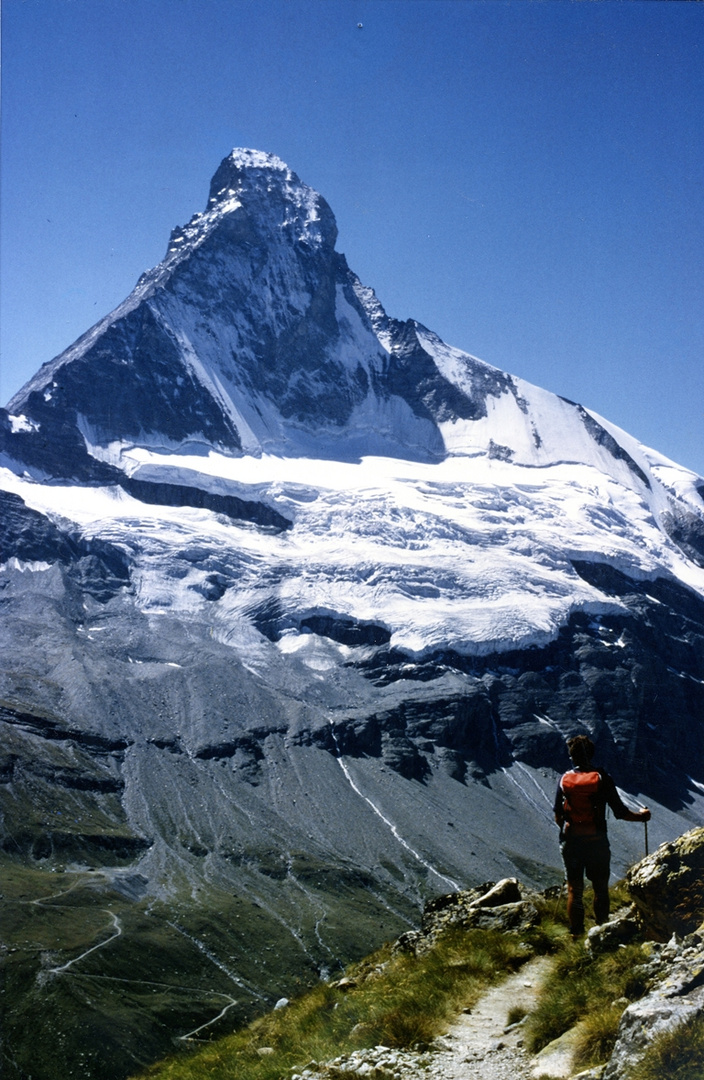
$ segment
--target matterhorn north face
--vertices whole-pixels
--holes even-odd
[[[32,378],[0,414],[0,550],[3,863],[24,919],[31,911],[36,948],[17,947],[8,969],[17,991],[4,1026],[17,1076],[62,1077],[79,1059],[85,1077],[126,1076],[196,1031],[217,1035],[408,927],[429,896],[516,874],[540,887],[562,879],[551,803],[569,735],[589,734],[626,799],[649,802],[653,845],[704,821],[704,481],[588,410],[453,348],[417,322],[392,319],[335,249],[337,228],[331,208],[276,156],[235,149],[214,173],[206,209],[172,233],[164,261],[143,276],[126,300]],[[642,853],[642,835],[615,822],[611,834],[616,872]]]

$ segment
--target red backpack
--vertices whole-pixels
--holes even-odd
[[[597,825],[597,796],[601,782],[601,774],[595,770],[586,772],[582,771],[571,771],[564,774],[561,781],[561,788],[563,795],[563,806],[568,835],[594,835],[598,832]]]

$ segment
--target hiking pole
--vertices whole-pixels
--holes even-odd
[[[649,853],[648,828],[648,821],[644,819],[644,837],[645,857],[648,857]],[[640,810],[646,809],[641,803],[636,800],[633,800],[638,806]]]
[[[621,798],[631,802],[635,804],[640,811],[647,809],[642,803],[631,795],[621,791],[621,789],[617,788],[618,793]],[[646,858],[649,854],[648,825],[647,819],[643,822],[644,826],[644,834],[645,856]]]

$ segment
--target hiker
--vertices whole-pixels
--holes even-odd
[[[621,800],[613,780],[603,769],[595,770],[592,764],[594,744],[587,736],[581,735],[569,740],[567,746],[574,768],[563,775],[558,786],[554,807],[555,819],[560,828],[560,847],[566,873],[568,891],[567,910],[570,932],[575,939],[584,933],[584,914],[583,893],[585,872],[592,884],[594,892],[594,913],[596,924],[607,921],[610,907],[609,895],[610,853],[606,823],[606,804],[610,806],[617,819],[646,822],[651,818],[650,810],[630,811]]]

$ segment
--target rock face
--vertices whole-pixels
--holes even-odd
[[[618,912],[605,923],[591,927],[587,934],[585,941],[585,946],[592,955],[613,951],[618,947],[626,944],[638,937],[641,929],[632,909],[628,908],[625,912]]]
[[[673,934],[685,935],[693,931],[704,922],[704,827],[691,831],[658,849],[652,856],[643,860],[630,870],[627,876],[627,884],[646,934],[656,940],[667,941]]]
[[[628,1006],[624,1012],[619,1026],[616,1045],[603,1074],[603,1080],[621,1080],[643,1056],[656,1038],[694,1019],[704,1017],[704,932],[689,935],[683,943],[672,942],[654,949],[651,961],[646,968],[647,975],[655,981],[655,987],[644,997]]]
[[[166,256],[116,309],[38,372],[0,414],[0,687],[2,850],[22,916],[42,914],[44,951],[12,953],[17,1005],[8,1031],[14,1057],[39,1080],[70,1072],[81,1051],[63,1034],[76,1018],[76,972],[103,977],[103,994],[84,992],[79,1011],[86,1029],[115,1031],[80,1064],[85,1076],[126,1075],[199,1025],[232,1024],[404,929],[433,895],[517,875],[541,888],[562,877],[551,806],[568,736],[588,732],[617,784],[654,805],[653,840],[664,841],[704,819],[704,499],[704,482],[587,410],[449,346],[416,321],[392,319],[337,252],[335,219],[326,202],[275,156],[237,149],[217,169],[205,210],[172,234]],[[125,1003],[119,985],[147,941],[153,957],[180,956],[182,986],[202,986],[204,996],[165,1010],[145,984]],[[640,854],[637,830],[613,827],[616,872]],[[60,904],[21,905],[69,890],[77,936],[60,933]],[[38,1066],[35,1016],[42,1016],[44,1074]],[[125,1011],[124,1032],[110,1025],[118,1003]],[[20,919],[17,942],[33,938]]]
[[[8,434],[11,452],[52,476],[105,479],[106,469],[92,460],[82,436],[101,446],[128,439],[165,445],[208,444],[229,454],[272,452],[296,455],[322,449],[333,435],[342,454],[382,448],[430,460],[443,452],[435,421],[486,414],[485,398],[509,385],[509,378],[476,361],[479,384],[471,399],[441,373],[419,341],[414,324],[389,321],[369,290],[365,290],[335,248],[337,226],[328,204],[273,155],[234,150],[214,175],[206,210],[172,233],[165,261],[143,277],[127,301],[38,374],[9,405],[26,417],[22,428]],[[54,451],[60,433],[66,445],[59,456]]]

